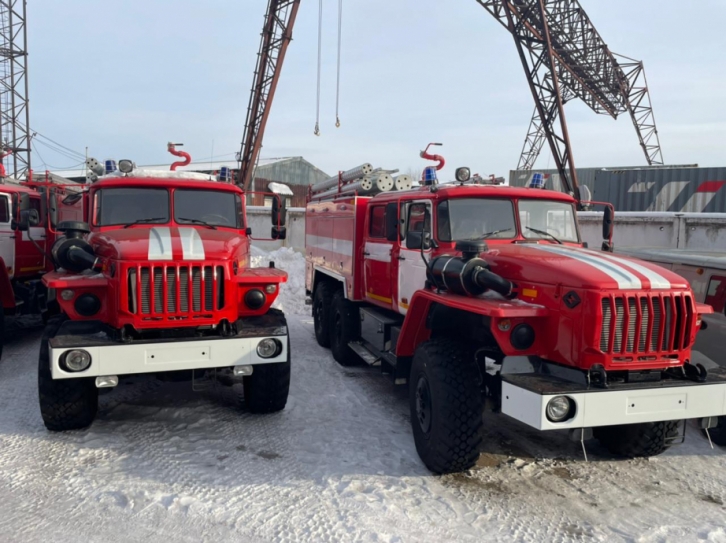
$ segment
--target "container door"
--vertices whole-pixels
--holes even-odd
[[[365,238],[364,259],[365,297],[371,302],[391,309],[393,303],[392,292],[392,254],[395,242],[387,240],[386,229],[386,204],[369,206],[368,215],[368,223]]]
[[[401,215],[406,218],[402,226],[402,238],[398,261],[398,289],[397,308],[400,313],[406,314],[413,295],[416,291],[424,288],[426,279],[426,265],[421,256],[421,248],[414,248],[413,238],[419,236],[408,236],[409,233],[419,234],[423,231],[432,233],[431,222],[431,205],[427,202],[414,202],[403,207]],[[431,249],[426,249],[423,254],[428,262],[431,257]]]
[[[14,275],[15,233],[11,227],[10,199],[7,194],[0,194],[0,257],[2,258],[10,277]]]

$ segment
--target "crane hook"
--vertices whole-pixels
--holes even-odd
[[[336,128],[339,128],[341,125],[339,118],[340,117],[336,117],[336,122],[335,124]]]
[[[320,134],[319,123],[316,123],[314,131],[314,135],[316,136],[320,136]]]

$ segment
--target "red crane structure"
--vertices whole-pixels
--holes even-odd
[[[475,0],[512,34],[535,102],[535,109],[519,162],[519,169],[531,169],[546,140],[549,144],[565,190],[580,200],[577,178],[563,106],[567,101],[578,98],[598,114],[607,114],[614,118],[623,113],[628,112],[636,129],[641,147],[650,166],[664,163],[642,62],[617,55],[610,50],[577,0]]]
[[[266,125],[287,49],[292,37],[292,32],[301,0],[269,0],[261,40],[245,126],[244,134],[238,159],[239,163],[239,174],[237,182],[242,186],[244,190],[248,190],[253,178],[253,174],[259,155]]]

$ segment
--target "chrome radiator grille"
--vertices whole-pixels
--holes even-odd
[[[601,299],[602,320],[600,334],[600,350],[606,353],[617,354],[626,354],[672,352],[689,347],[693,312],[693,303],[690,295],[673,294],[646,296],[640,295],[608,296]]]
[[[129,312],[145,316],[184,318],[224,308],[224,266],[212,266],[176,265],[169,265],[136,266],[127,269],[128,305]]]

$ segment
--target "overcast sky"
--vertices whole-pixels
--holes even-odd
[[[384,168],[419,169],[426,164],[417,154],[430,141],[441,141],[448,166],[441,177],[450,179],[456,166],[469,165],[475,173],[505,175],[516,165],[534,105],[512,38],[475,0],[345,0],[341,94],[341,128],[334,128],[337,1],[324,0],[321,137],[313,136],[315,116],[318,1],[303,0],[265,137],[262,157],[302,156],[329,174],[367,161]],[[28,0],[30,111],[32,128],[74,150],[99,158],[132,158],[140,165],[172,162],[165,149],[167,141],[183,142],[195,161],[208,161],[212,153],[234,165],[234,154],[239,148],[267,0]],[[725,49],[726,1],[699,0],[697,10],[674,0],[580,0],[612,51],[644,60],[666,163],[726,166]],[[645,164],[630,118],[598,116],[581,104],[571,102],[566,109],[577,166],[623,166]],[[39,144],[33,158],[34,169],[72,167],[78,163]],[[538,167],[553,166],[549,152],[542,152]]]

